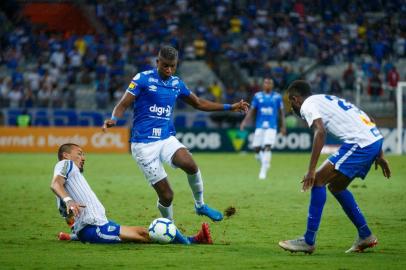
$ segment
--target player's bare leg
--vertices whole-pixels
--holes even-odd
[[[187,175],[189,185],[192,191],[195,202],[195,210],[198,215],[203,215],[207,216],[214,221],[219,221],[223,219],[223,215],[218,211],[209,207],[208,205],[204,203],[203,192],[203,180],[199,169],[192,157],[189,151],[185,148],[179,148],[175,153],[172,158],[172,164],[182,169]]]
[[[122,241],[127,242],[150,243],[149,242],[151,241],[149,236],[148,231],[146,228],[137,226],[120,226],[120,234],[119,236]]]
[[[173,208],[172,203],[174,195],[173,190],[172,190],[168,181],[166,177],[155,184],[153,186],[158,196],[158,199],[157,206],[160,212],[162,217],[167,218],[171,220],[173,220]]]

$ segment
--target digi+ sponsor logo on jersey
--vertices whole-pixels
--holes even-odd
[[[170,117],[172,109],[171,106],[167,105],[166,107],[160,107],[155,104],[154,105],[149,107],[149,111],[156,114],[157,116],[161,116],[164,115],[166,117]]]
[[[261,113],[261,114],[266,115],[272,115],[273,113],[273,108],[271,107],[263,107],[260,109]]]

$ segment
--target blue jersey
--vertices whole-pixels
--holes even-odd
[[[272,91],[270,94],[263,92],[256,93],[252,101],[251,107],[256,109],[256,128],[268,128],[277,129],[279,109],[283,108],[283,103],[282,98],[280,94]]]
[[[165,139],[175,134],[172,118],[171,120],[177,97],[188,97],[192,92],[186,87],[185,83],[176,76],[172,76],[166,80],[161,79],[156,69],[140,72],[132,79],[127,91],[136,97],[135,101],[133,105],[133,123],[131,135],[131,142],[138,142],[147,143]]]

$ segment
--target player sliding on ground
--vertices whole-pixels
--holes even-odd
[[[181,79],[174,75],[178,60],[178,51],[172,47],[166,46],[159,51],[157,62],[157,68],[139,73],[135,76],[121,99],[113,110],[111,119],[105,120],[103,130],[116,125],[118,119],[123,116],[124,111],[130,106],[133,111],[133,122],[131,140],[131,147],[132,155],[148,182],[155,190],[158,196],[157,206],[163,218],[173,219],[173,198],[174,194],[171,188],[163,165],[166,163],[175,168],[179,167],[185,172],[195,201],[195,210],[198,215],[204,215],[215,221],[219,221],[223,219],[222,213],[215,209],[211,208],[203,201],[203,179],[199,169],[187,148],[175,138],[175,129],[172,123],[172,116],[176,101],[178,97],[196,109],[203,111],[221,111],[248,112],[248,103],[242,100],[233,104],[219,104],[198,97],[189,90]]]
[[[302,117],[314,131],[314,136],[311,156],[308,171],[302,181],[302,191],[311,190],[311,196],[307,222],[307,229],[303,237],[293,240],[280,241],[278,245],[287,251],[311,253],[316,249],[315,241],[326,199],[326,186],[340,204],[348,217],[358,230],[358,237],[347,253],[354,252],[361,252],[365,249],[377,245],[377,238],[372,233],[352,194],[347,188],[355,177],[365,178],[371,166],[375,161],[375,169],[380,166],[385,177],[390,179],[391,173],[388,163],[384,157],[382,149],[383,138],[377,127],[365,113],[353,105],[340,98],[329,95],[312,95],[309,83],[300,80],[292,83],[287,90],[288,97],[293,110],[297,115]],[[343,141],[343,143],[337,152],[328,158],[316,172],[316,167],[326,136],[327,131]]]
[[[263,90],[255,95],[252,101],[251,108],[240,125],[240,130],[244,130],[244,129],[248,121],[255,117],[255,131],[252,145],[256,153],[256,159],[260,162],[261,166],[258,179],[262,180],[266,179],[268,170],[271,165],[271,150],[275,142],[277,132],[277,128],[279,125],[279,131],[282,135],[286,135],[286,131],[284,117],[283,103],[281,95],[273,90],[274,84],[273,80],[270,78],[264,78],[263,83]]]
[[[52,180],[51,187],[52,191],[57,195],[57,200],[60,211],[65,218],[69,218],[72,222],[72,234],[60,233],[59,240],[79,240],[83,242],[96,243],[111,243],[130,242],[147,243],[151,242],[147,228],[136,226],[123,226],[107,219],[104,207],[88,184],[83,174],[85,159],[83,150],[76,144],[69,143],[61,146],[58,151],[58,157],[59,161],[54,168],[54,176]],[[172,243],[187,244],[212,244],[208,223],[203,223],[201,231],[195,237],[185,237],[178,229]]]

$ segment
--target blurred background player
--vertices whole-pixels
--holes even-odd
[[[133,78],[127,90],[113,110],[111,119],[105,120],[103,130],[114,126],[119,118],[123,116],[124,111],[131,106],[133,110],[133,122],[131,140],[131,149],[133,157],[149,183],[155,190],[158,196],[157,206],[163,218],[173,219],[173,192],[168,181],[167,175],[163,166],[164,162],[175,168],[179,167],[187,174],[187,178],[195,200],[195,210],[198,215],[204,215],[215,221],[219,221],[223,219],[222,213],[204,203],[203,196],[203,180],[200,171],[187,148],[176,139],[174,127],[171,122],[173,112],[176,100],[180,98],[194,108],[203,111],[225,111],[248,112],[248,103],[242,100],[238,103],[230,104],[215,103],[198,97],[188,89],[183,81],[179,77],[174,76],[178,62],[178,51],[170,46],[165,46],[160,49],[156,62],[157,68],[139,73]]]
[[[96,243],[112,243],[129,242],[148,243],[151,241],[147,229],[139,226],[123,226],[107,219],[104,207],[88,184],[83,174],[85,158],[83,150],[78,145],[71,143],[61,145],[58,151],[58,157],[59,161],[54,168],[54,175],[51,185],[51,189],[57,196],[58,205],[61,213],[65,216],[67,221],[72,227],[73,234],[59,233],[59,240],[74,240],[78,239],[83,242]],[[176,236],[173,243],[188,244],[194,243],[198,244],[212,244],[208,224],[203,222],[201,231],[196,236],[187,238],[183,236],[179,230],[176,231]],[[65,206],[65,210],[61,209]]]
[[[249,121],[255,116],[255,131],[253,143],[252,145],[256,153],[256,159],[260,162],[261,166],[259,175],[259,179],[263,180],[267,177],[267,172],[271,164],[271,155],[272,157],[271,149],[275,142],[278,126],[279,124],[279,130],[282,135],[286,134],[284,111],[283,102],[281,95],[273,90],[274,84],[273,80],[270,78],[264,78],[263,83],[263,88],[261,92],[256,93],[252,101],[251,107],[248,113],[239,126],[242,131]]]
[[[278,242],[283,249],[293,252],[299,252],[312,253],[315,249],[315,241],[326,199],[326,184],[358,231],[358,237],[352,246],[345,252],[360,252],[377,244],[377,239],[372,233],[352,194],[347,188],[355,177],[365,178],[371,166],[375,161],[375,169],[380,166],[385,177],[390,178],[391,172],[382,150],[383,137],[376,126],[365,113],[350,103],[335,96],[321,94],[312,96],[310,85],[305,81],[298,80],[293,82],[289,87],[287,91],[292,108],[297,115],[301,116],[314,131],[314,136],[311,156],[308,169],[302,181],[303,185],[302,192],[311,189],[311,196],[307,222],[307,229],[303,237],[298,239]],[[326,138],[326,130],[344,142],[337,152],[329,157],[316,172],[316,166]]]

